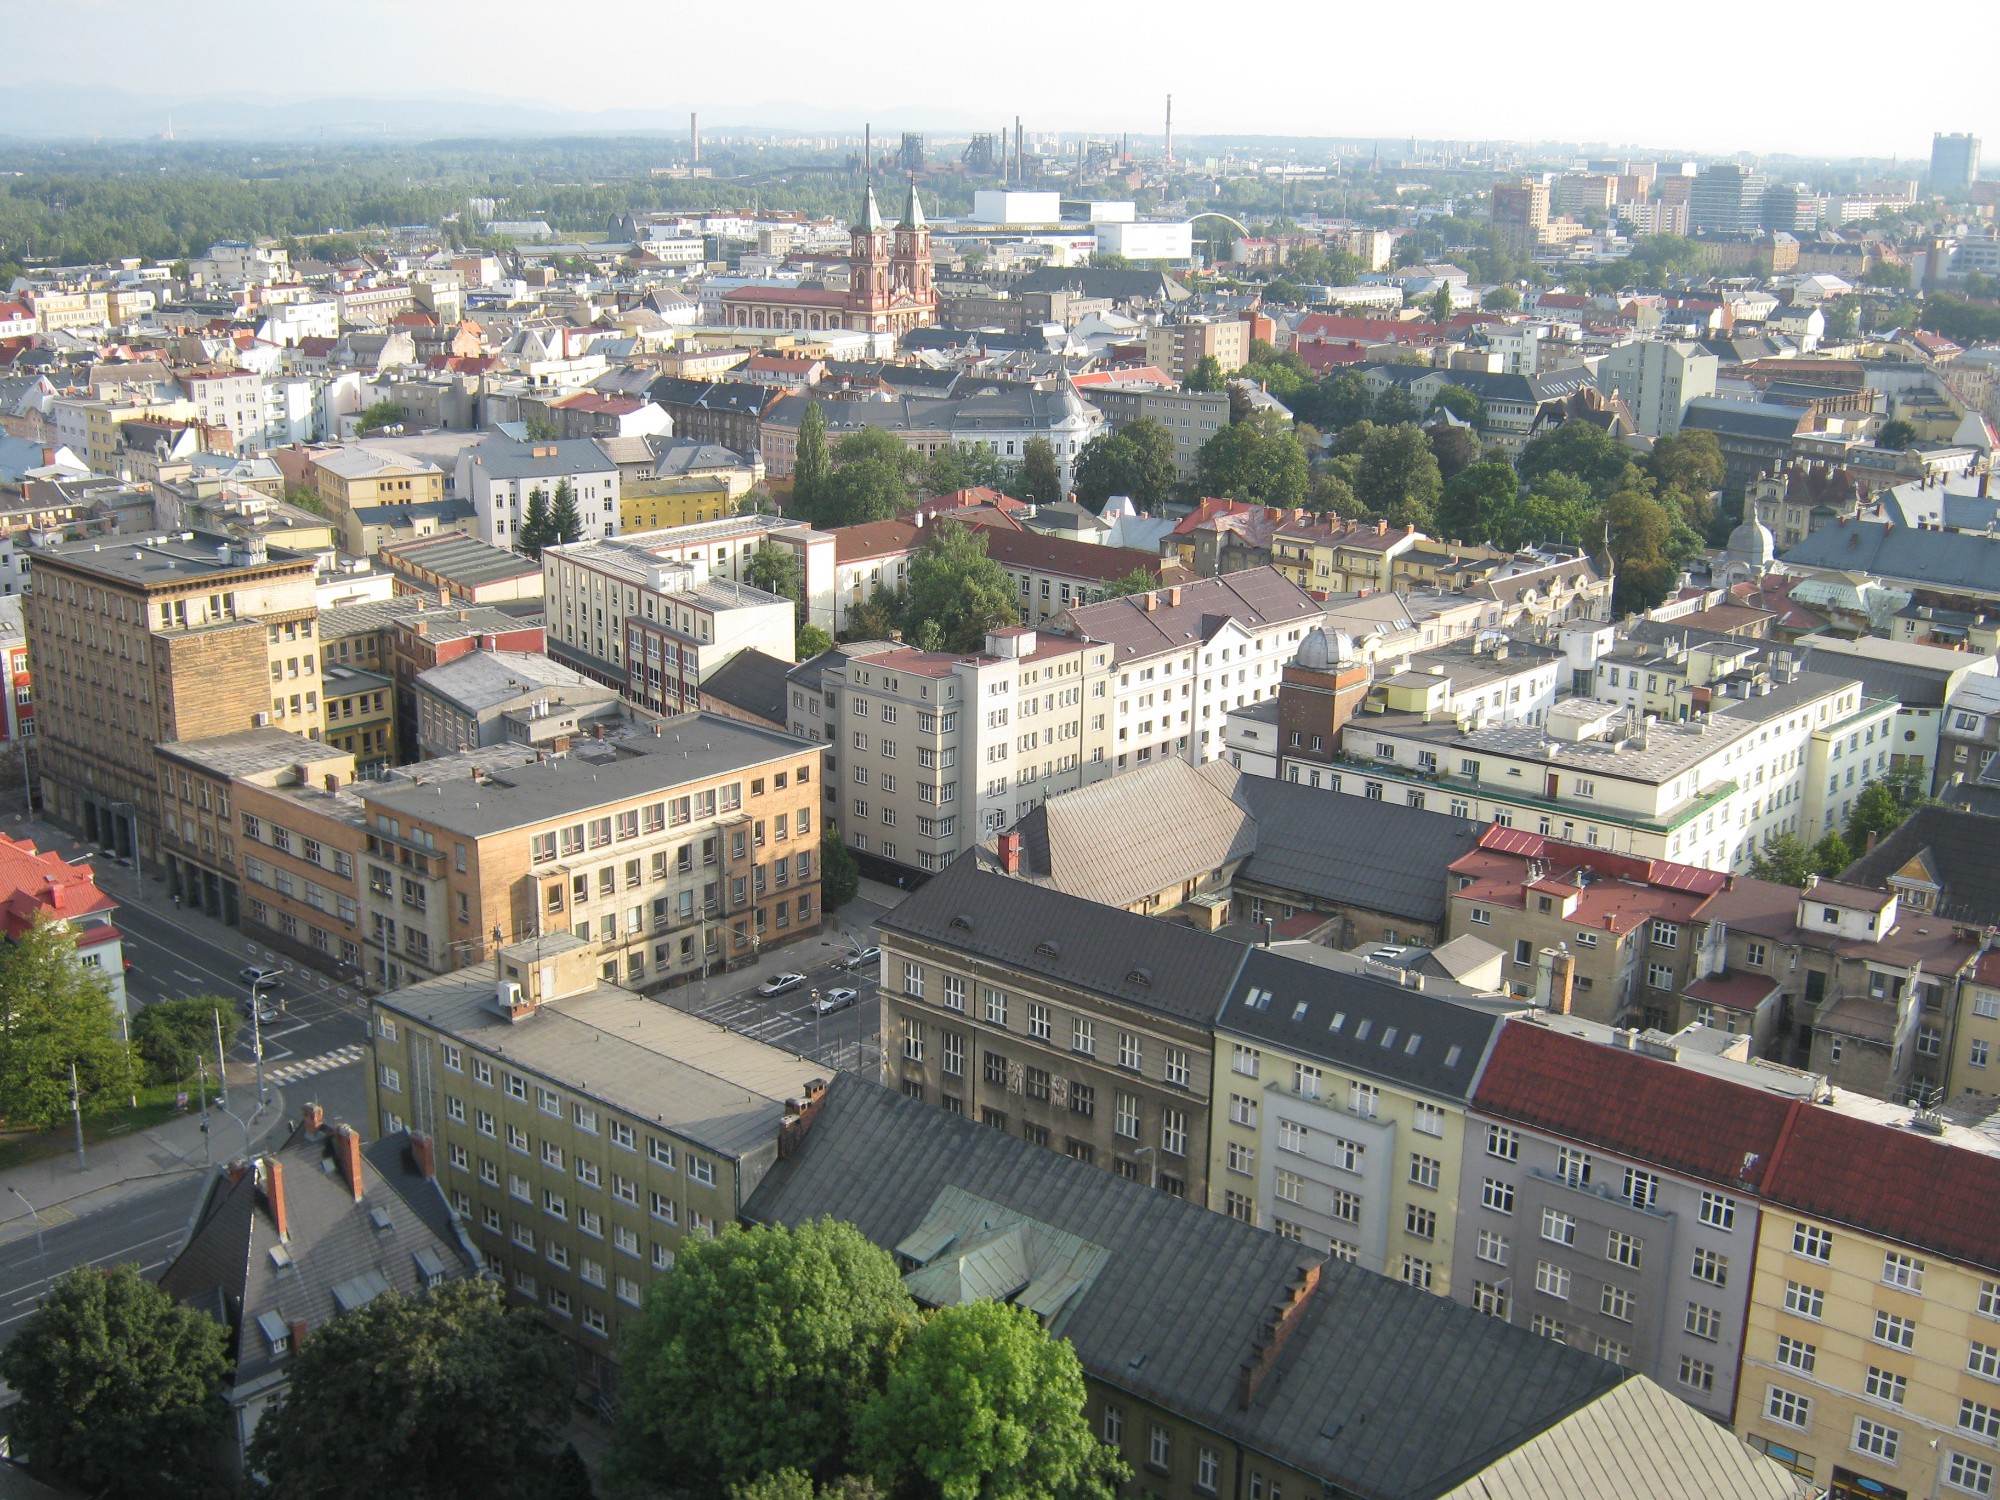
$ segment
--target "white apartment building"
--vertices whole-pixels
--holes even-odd
[[[750,561],[765,542],[789,549],[801,562],[806,621],[833,633],[837,628],[835,576],[836,536],[774,514],[744,514],[645,532],[631,532],[618,539],[622,545],[666,562],[705,564],[709,578],[745,582]],[[544,553],[545,591],[552,598],[555,592],[551,556],[559,556],[561,548]]]
[[[1678,433],[1686,404],[1695,398],[1715,395],[1718,359],[1697,343],[1647,340],[1625,343],[1611,350],[1599,365],[1595,381],[1605,395],[1618,394],[1628,403],[1642,433],[1656,437]]]
[[[1286,778],[1349,795],[1395,800],[1483,822],[1494,821],[1577,843],[1721,870],[1745,870],[1764,842],[1786,832],[1815,841],[1869,780],[1887,770],[1895,702],[1865,698],[1859,682],[1819,673],[1720,682],[1707,707],[1685,722],[1660,721],[1599,700],[1571,698],[1556,703],[1541,725],[1515,724],[1472,729],[1448,717],[1405,713],[1355,718],[1343,730],[1344,757],[1332,767],[1287,757],[1282,764]]]
[[[981,654],[935,653],[900,647],[833,655],[796,673],[789,690],[795,733],[808,723],[825,736],[825,813],[855,852],[924,872],[941,869],[960,853],[1009,826],[1046,798],[1100,777],[1110,760],[1108,701],[1111,646],[1020,627],[991,631]]]
[[[1198,764],[1222,755],[1224,719],[1229,712],[1276,695],[1283,667],[1295,655],[1302,636],[1322,621],[1320,603],[1268,565],[1070,609],[1057,618],[1056,627],[1112,648],[1108,759],[1111,774],[1174,755]]]
[[[705,559],[670,560],[626,541],[604,540],[547,548],[543,554],[545,628],[549,655],[662,715],[697,707],[700,683],[743,649],[755,649],[785,661],[795,659],[794,604],[788,599],[729,579],[710,576]]]
[[[473,502],[479,539],[503,549],[512,549],[535,490],[544,491],[553,506],[557,486],[567,481],[573,493],[583,533],[579,540],[593,540],[617,534],[620,472],[615,461],[593,438],[522,443],[497,435],[459,454],[456,472],[456,494]]]

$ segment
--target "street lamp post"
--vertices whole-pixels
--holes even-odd
[[[83,1131],[80,1109],[80,1090],[77,1067],[74,1061],[70,1064],[71,1082],[70,1100],[74,1125],[78,1168],[79,1172],[87,1170]]]

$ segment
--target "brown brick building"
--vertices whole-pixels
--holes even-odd
[[[251,542],[186,533],[54,547],[35,555],[36,583],[23,609],[37,680],[37,729],[45,806],[52,818],[123,855],[156,860],[160,827],[154,745],[211,737],[269,725],[317,738],[323,726],[312,557]]]

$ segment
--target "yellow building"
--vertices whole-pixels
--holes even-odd
[[[1300,513],[1297,519],[1279,524],[1273,532],[1272,563],[1291,581],[1316,594],[1391,588],[1395,561],[1425,538],[1416,528],[1390,528],[1386,522],[1348,522],[1339,517]]]
[[[2000,1161],[1983,1137],[1941,1125],[1942,1139],[1908,1127],[1902,1110],[1876,1121],[1857,1112],[1801,1105],[1767,1176],[1734,1426],[1753,1446],[1815,1480],[1835,1500],[1926,1500],[1995,1494],[2000,1468],[2000,1189]]]
[[[444,474],[436,465],[379,454],[363,447],[350,445],[313,454],[307,473],[309,485],[335,522],[343,524],[351,512],[382,506],[407,506],[438,502],[444,498]]]
[[[1384,977],[1397,971],[1362,964],[1352,971],[1305,963],[1261,947],[1252,950],[1224,1007],[1215,1034],[1209,1206],[1325,1253],[1443,1295],[1449,1293],[1467,1098],[1498,1026],[1497,1018]]]
[[[1959,1010],[1952,1033],[1952,1054],[1946,1082],[1946,1098],[1956,1099],[1965,1094],[2000,1095],[2000,952],[1982,953],[1971,970],[1968,982],[1961,984]]]
[[[377,765],[397,764],[395,681],[390,677],[349,666],[323,664],[323,696],[326,722],[325,739],[329,744],[354,756],[357,766],[364,770]]]
[[[719,475],[638,482],[621,486],[619,504],[619,533],[625,535],[723,519],[733,512],[733,499],[729,480]]]

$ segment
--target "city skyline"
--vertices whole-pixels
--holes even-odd
[[[1730,69],[1633,52],[1615,39],[1589,40],[1600,14],[1576,0],[1539,9],[1531,26],[1500,27],[1463,2],[1445,7],[1432,33],[1414,34],[1389,12],[1338,17],[1297,4],[1270,8],[1260,33],[1242,40],[1243,67],[1218,70],[1191,41],[1201,14],[1183,6],[1152,7],[1142,28],[1118,11],[1064,10],[1038,0],[1009,13],[1007,26],[968,31],[948,53],[958,65],[884,68],[880,25],[899,14],[873,3],[847,14],[855,24],[825,24],[825,12],[780,0],[766,26],[747,52],[731,12],[677,14],[658,70],[607,72],[602,39],[611,34],[643,38],[658,27],[658,13],[628,0],[607,0],[592,27],[569,33],[541,25],[548,13],[511,0],[477,7],[455,0],[420,9],[364,0],[343,21],[348,32],[391,26],[404,37],[404,56],[425,59],[421,87],[379,93],[341,48],[303,49],[290,58],[281,91],[252,86],[196,96],[159,88],[133,103],[149,108],[284,104],[301,113],[328,99],[353,104],[364,127],[369,105],[516,103],[522,128],[539,129],[660,129],[691,108],[722,128],[756,125],[816,131],[855,129],[868,120],[886,128],[990,129],[1020,113],[1029,130],[1159,133],[1166,93],[1175,94],[1177,136],[1412,137],[1422,140],[1553,141],[1610,136],[1606,149],[1926,161],[1934,129],[2000,138],[2000,108],[1989,100],[1941,101],[1900,123],[1866,110],[1798,115]],[[52,11],[20,45],[30,70],[60,79],[80,46],[127,23],[149,29],[153,79],[204,75],[211,36],[268,27],[267,11],[242,0],[203,5],[201,30],[158,26],[161,8],[128,0],[87,0]],[[1976,0],[1946,0],[1931,34],[1957,36],[1967,56],[2000,49],[2000,13]],[[1511,86],[1523,69],[1554,69],[1617,102],[1581,115],[1570,91]],[[1698,0],[1675,18],[1681,36],[1728,35],[1741,16],[1718,0]],[[1451,66],[1455,54],[1470,68],[1465,88],[1411,89],[1409,66]],[[1286,52],[1327,61],[1300,65],[1292,90],[1270,58],[1280,32]],[[25,113],[0,111],[0,131],[47,136]],[[980,104],[968,106],[965,72],[974,67],[992,80]],[[1654,89],[1626,88],[1613,80],[1640,67],[1656,67]],[[1115,80],[1081,64],[1092,56],[1119,60]],[[132,126],[97,115],[92,128],[114,134]],[[1060,27],[1062,59],[1051,62],[1051,27]],[[220,134],[187,118],[182,128]]]

